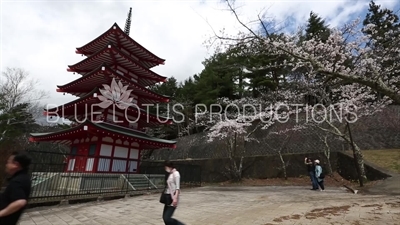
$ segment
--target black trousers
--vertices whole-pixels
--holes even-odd
[[[166,225],[184,225],[183,223],[173,218],[172,217],[174,212],[176,208],[176,207],[171,206],[167,205],[164,205],[163,216],[163,220],[165,224]]]
[[[319,182],[318,183],[318,184],[322,190],[326,189],[324,187],[324,180],[323,180]]]

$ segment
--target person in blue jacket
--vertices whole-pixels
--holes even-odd
[[[325,187],[324,186],[324,180],[322,167],[320,166],[320,162],[318,159],[314,161],[315,165],[315,174],[317,181],[317,182],[319,186],[321,191],[324,191]]]

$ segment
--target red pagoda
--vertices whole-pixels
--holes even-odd
[[[68,93],[78,97],[78,99],[55,108],[47,109],[44,115],[61,117],[71,120],[74,124],[71,128],[51,133],[32,133],[30,138],[31,142],[48,142],[61,143],[70,146],[70,155],[67,159],[66,172],[109,173],[139,173],[140,156],[142,149],[175,148],[176,141],[165,140],[151,137],[141,130],[146,127],[172,123],[172,120],[148,113],[148,105],[163,102],[168,102],[170,99],[146,88],[159,82],[165,82],[166,78],[150,70],[154,66],[164,64],[164,60],[156,56],[129,37],[129,26],[124,31],[115,23],[111,28],[95,39],[82,47],[77,48],[76,53],[88,57],[80,62],[69,66],[67,70],[81,75],[81,77],[67,84],[58,86],[57,92]]]

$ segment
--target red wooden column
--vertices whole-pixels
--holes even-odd
[[[131,149],[132,147],[130,142],[129,141],[128,151],[127,158],[127,162],[126,167],[125,169],[126,173],[130,173],[129,168],[130,170],[130,164],[131,160],[130,159]]]
[[[139,119],[137,122],[137,130],[141,131],[142,127],[140,124],[140,122],[142,119],[140,115],[140,111],[139,113],[138,111]],[[137,98],[137,104],[138,108],[141,108],[139,95]],[[146,118],[145,118],[147,121],[147,115],[148,113],[146,109]]]
[[[71,159],[72,159],[72,149],[74,145],[73,141],[75,140],[71,140],[71,145],[69,147],[69,153],[66,159],[65,160],[66,163],[65,164],[64,172],[72,172],[73,170],[72,171],[68,171],[69,164]]]
[[[141,157],[141,154],[142,148],[140,144],[139,143],[138,152],[137,167],[136,173],[139,174],[140,174],[140,163],[141,159],[140,161]]]
[[[93,168],[94,167],[92,171],[95,173],[99,172],[98,171],[98,166],[100,157],[100,153],[102,141],[103,136],[102,135],[98,135],[98,140],[96,144],[96,151],[94,156],[95,160],[94,158]]]
[[[113,141],[111,154],[110,159],[110,167],[108,172],[112,173],[112,169],[114,158],[114,154],[116,143],[116,141],[118,137],[113,137]]]

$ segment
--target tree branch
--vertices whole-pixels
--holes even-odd
[[[263,39],[258,36],[260,35],[258,35],[250,28],[240,20],[238,15],[236,11],[231,4],[229,0],[226,0],[226,2],[230,10],[234,15],[235,16],[237,21],[245,28],[251,33],[258,39],[262,39],[261,40]]]

